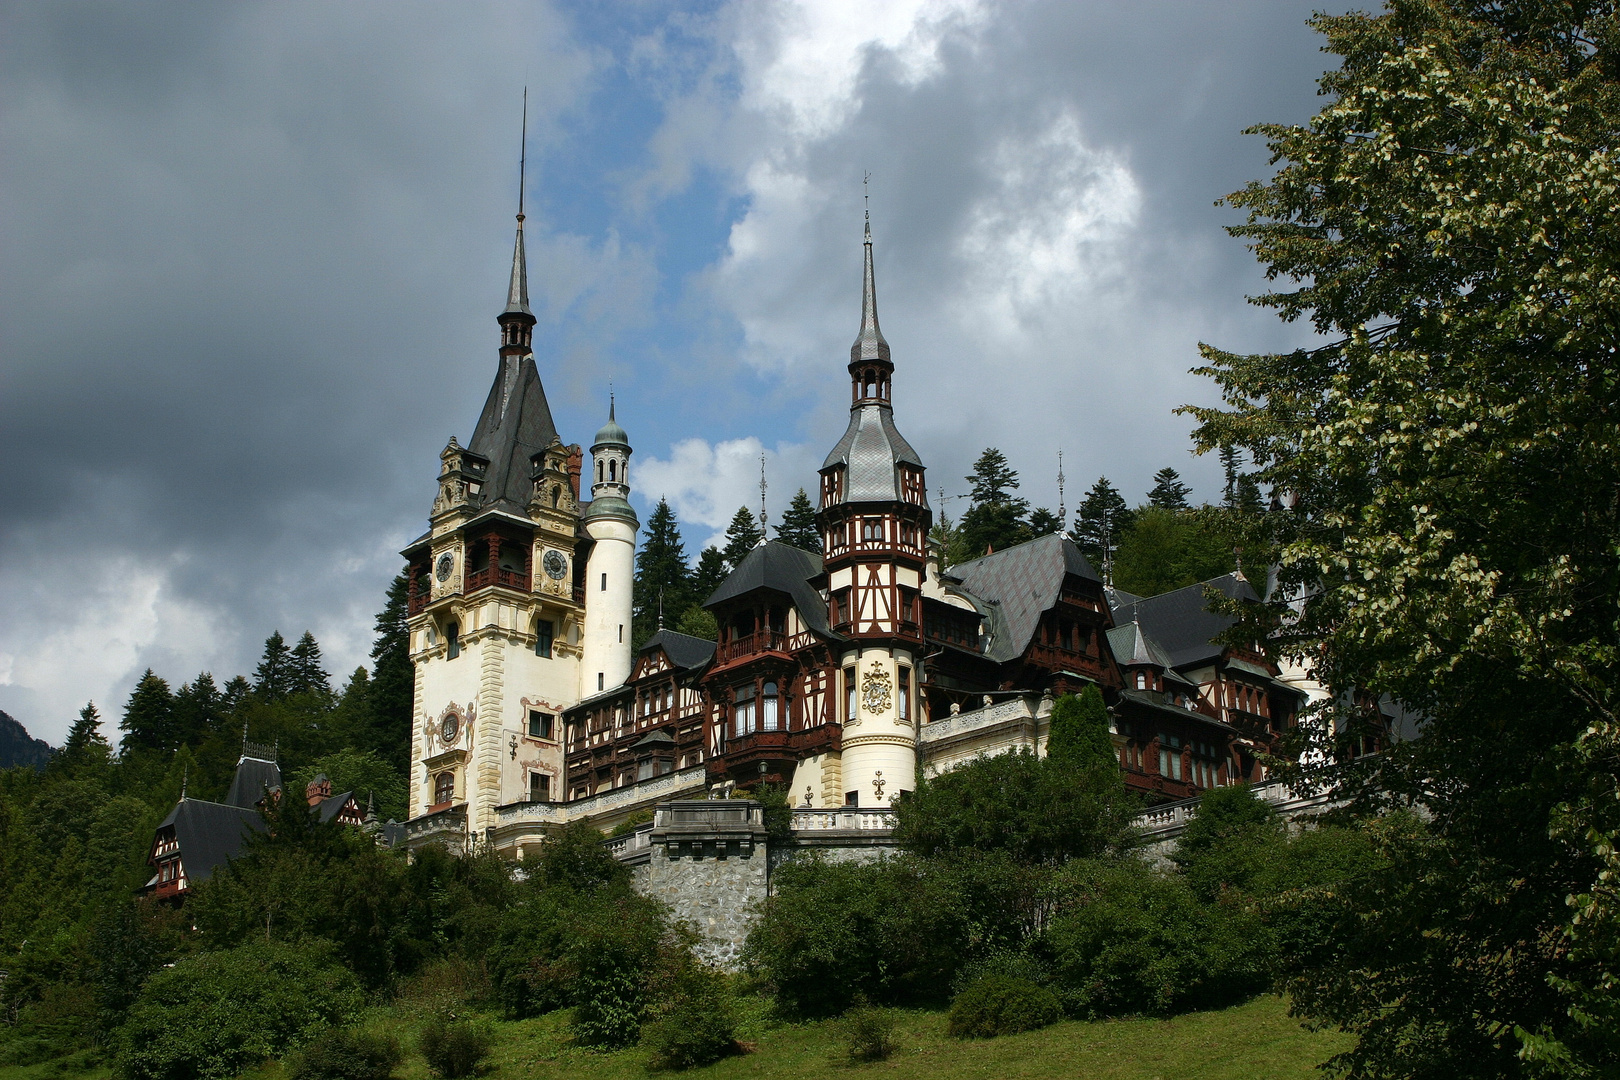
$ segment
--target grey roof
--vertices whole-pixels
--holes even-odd
[[[640,651],[644,653],[661,648],[677,669],[688,670],[698,668],[708,663],[715,653],[716,642],[668,630],[660,629],[647,639]]]
[[[591,449],[594,453],[598,448],[606,446],[621,446],[628,450],[630,449],[627,432],[616,422],[615,413],[615,405],[610,398],[610,411],[608,421],[597,433]]]
[[[1112,612],[1117,622],[1138,621],[1166,652],[1174,667],[1182,668],[1219,658],[1225,649],[1213,640],[1227,631],[1236,622],[1232,617],[1210,612],[1204,593],[1206,587],[1214,589],[1230,599],[1258,601],[1258,596],[1246,580],[1233,574],[1228,574],[1156,596],[1119,602]]]
[[[1099,581],[1085,557],[1071,539],[1055,533],[950,568],[950,574],[960,580],[964,591],[991,605],[991,639],[985,655],[1000,663],[1017,657],[1025,651],[1037,628],[1040,615],[1057,603],[1066,574]]]
[[[889,405],[872,403],[852,408],[849,427],[822,464],[824,469],[841,464],[846,467],[841,503],[900,501],[901,495],[896,465],[901,462],[923,468],[919,455],[899,433],[893,421],[892,409]]]
[[[481,494],[481,509],[501,509],[526,518],[532,485],[531,459],[559,439],[533,354],[503,356],[494,382],[469,444],[468,451],[490,461]]]
[[[225,804],[252,811],[263,799],[266,792],[281,790],[282,779],[277,762],[244,755],[239,762],[225,800]]]
[[[1112,628],[1108,633],[1108,640],[1111,652],[1118,663],[1127,666],[1153,665],[1167,670],[1172,667],[1167,655],[1136,621]]]
[[[354,792],[350,791],[328,797],[320,802],[317,807],[317,817],[320,822],[325,823],[330,821],[340,813],[346,803],[353,798]]]
[[[586,503],[580,514],[580,521],[587,521],[607,517],[618,518],[628,522],[635,528],[639,528],[639,520],[630,504],[624,499],[616,495],[602,495]]]
[[[850,350],[851,364],[874,359],[890,361],[890,349],[879,327],[876,306],[872,240],[868,220],[865,233],[864,250],[862,323],[857,337]]]
[[[256,809],[183,798],[160,825],[159,830],[173,826],[180,856],[189,886],[208,880],[216,869],[240,853],[247,836],[265,831],[265,822]]]
[[[631,749],[653,746],[672,746],[677,742],[668,732],[661,729],[655,729],[632,745]]]
[[[704,608],[712,608],[726,601],[763,588],[787,594],[807,624],[818,633],[832,637],[827,621],[826,604],[821,595],[809,582],[823,572],[821,557],[784,543],[772,540],[753,549],[704,603]]]
[[[526,276],[526,261],[522,220],[521,214],[518,219],[507,306],[503,314],[519,313],[532,315],[528,302]]]

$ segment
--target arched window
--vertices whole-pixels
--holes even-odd
[[[608,463],[608,478],[610,482],[616,482],[617,478],[617,462],[610,460]]]
[[[762,702],[760,726],[760,731],[771,732],[778,730],[779,722],[779,713],[778,706],[779,702],[777,685],[773,680],[763,683],[762,692]]]
[[[597,472],[597,481],[600,482],[603,480],[603,462],[598,461],[596,466]]]
[[[734,738],[752,734],[755,729],[755,689],[752,683],[736,687],[734,694],[734,717],[733,730]]]
[[[434,805],[440,805],[448,803],[454,798],[454,776],[452,772],[448,771],[436,775],[434,787]]]

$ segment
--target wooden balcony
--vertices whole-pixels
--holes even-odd
[[[724,664],[734,660],[766,652],[787,653],[787,635],[781,632],[772,630],[764,630],[725,642],[717,647],[716,664]]]
[[[530,574],[520,571],[515,571],[497,567],[489,567],[482,570],[469,572],[466,581],[466,592],[470,593],[486,587],[500,586],[523,592],[529,592],[531,588]]]

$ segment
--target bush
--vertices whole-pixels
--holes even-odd
[[[1027,979],[1001,975],[992,975],[975,982],[957,995],[949,1010],[947,1034],[960,1038],[989,1038],[1042,1028],[1062,1019],[1063,1009],[1058,996],[1051,990]]]
[[[896,1044],[893,1036],[894,1020],[887,1011],[863,1003],[849,1010],[844,1016],[843,1033],[848,1060],[855,1064],[885,1061],[895,1052]]]
[[[146,983],[119,1034],[118,1071],[129,1080],[225,1080],[269,1058],[279,1056],[328,1027],[346,1025],[357,1016],[363,1002],[355,976],[331,961],[325,950],[257,943],[225,951],[193,955],[153,975]]]
[[[651,1068],[679,1070],[707,1065],[737,1052],[736,1029],[737,1024],[733,998],[724,976],[693,962],[685,965],[656,1017],[643,1031],[642,1042],[652,1051]]]
[[[1044,959],[1022,949],[997,949],[980,959],[965,965],[953,983],[953,995],[957,995],[983,980],[995,978],[1009,978],[1046,986],[1052,982],[1051,965]]]
[[[577,1042],[601,1049],[616,1049],[635,1044],[652,1001],[649,986],[668,950],[663,907],[655,901],[626,890],[610,898],[602,897],[579,908],[569,930],[570,940],[563,970],[569,976],[575,1010],[572,1029]]]
[[[287,1080],[388,1080],[402,1059],[402,1051],[398,1040],[390,1036],[338,1027],[319,1036],[292,1059],[286,1070]]]
[[[420,1035],[419,1048],[433,1075],[448,1080],[475,1076],[479,1073],[493,1045],[493,1035],[487,1024],[477,1019],[446,1015],[434,1019],[426,1025]]]

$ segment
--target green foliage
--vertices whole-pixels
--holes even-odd
[[[330,704],[332,697],[329,674],[325,669],[321,651],[311,632],[306,630],[291,651],[288,660],[288,693],[314,695],[316,699]]]
[[[610,854],[602,843],[605,835],[587,822],[576,819],[550,834],[538,854],[525,860],[525,866],[535,883],[545,886],[561,886],[577,892],[588,892],[609,885],[622,885],[629,881],[629,871]]]
[[[725,555],[718,547],[705,547],[700,554],[697,566],[693,572],[692,581],[693,597],[700,610],[702,605],[718,588],[730,571]]]
[[[947,1033],[957,1038],[992,1038],[1046,1027],[1062,1018],[1064,1008],[1055,992],[1030,980],[1004,975],[991,975],[970,984],[954,997],[949,1011]]]
[[[610,840],[627,835],[635,831],[639,826],[652,822],[654,818],[654,811],[650,808],[643,808],[628,815],[605,834]]]
[[[1018,476],[1000,451],[992,447],[986,449],[977,460],[969,477],[971,506],[963,515],[958,527],[960,534],[957,541],[969,559],[983,556],[989,548],[1001,550],[1033,539],[1026,517],[1029,510],[1029,501],[1013,494],[1019,486]]]
[[[1230,572],[1235,568],[1232,534],[1217,527],[1208,515],[1150,507],[1141,508],[1135,515],[1129,530],[1121,537],[1114,561],[1114,582],[1120,589],[1144,596],[1150,596],[1185,587]]]
[[[895,1034],[895,1021],[890,1011],[863,1003],[848,1009],[840,1023],[845,1060],[851,1064],[869,1064],[888,1060],[898,1049]]]
[[[375,810],[382,820],[403,820],[408,816],[408,792],[405,778],[386,757],[376,752],[346,748],[325,754],[287,776],[288,790],[300,796],[317,775],[325,774],[330,781],[334,795],[351,790],[363,807],[369,799],[374,799]]]
[[[782,514],[776,527],[776,539],[805,551],[821,554],[822,548],[821,534],[815,519],[815,509],[802,486],[795,494],[788,507]]]
[[[494,1033],[488,1023],[477,1017],[448,1013],[433,1018],[424,1027],[419,1036],[419,1048],[433,1076],[446,1080],[458,1080],[480,1074],[494,1045]]]
[[[1166,467],[1158,471],[1154,476],[1155,485],[1149,493],[1149,504],[1154,508],[1167,511],[1184,511],[1190,509],[1187,497],[1191,491],[1190,487],[1180,480],[1178,472],[1172,468]]]
[[[1042,537],[1060,531],[1064,523],[1049,509],[1041,507],[1033,510],[1027,522],[1031,537]]]
[[[724,975],[694,962],[682,963],[662,991],[661,998],[642,1034],[642,1043],[651,1051],[650,1066],[655,1069],[680,1070],[705,1066],[737,1052],[737,1018],[734,998]]]
[[[675,628],[677,632],[693,637],[714,641],[718,640],[718,623],[713,614],[700,607],[693,605],[683,614]]]
[[[318,1036],[290,1059],[284,1069],[287,1080],[389,1080],[403,1058],[403,1051],[398,1040],[392,1036],[358,1029],[340,1027],[331,1029]]]
[[[1109,770],[1118,768],[1118,757],[1109,728],[1107,708],[1096,685],[1088,685],[1079,695],[1067,694],[1060,696],[1054,703],[1050,717],[1047,753],[1049,758],[1067,768],[1080,771],[1100,768],[1105,776]]]
[[[351,1023],[363,1003],[355,977],[317,950],[260,942],[238,948],[188,957],[149,978],[118,1036],[118,1069],[129,1080],[225,1080],[266,1059],[283,1054],[327,1026]]]
[[[1024,750],[977,759],[925,780],[897,803],[896,839],[907,851],[930,857],[956,853],[1001,851],[1022,863],[1046,863],[1096,855],[1124,844],[1133,806],[1111,751],[1102,763],[1081,763],[1066,756],[1041,758]]]
[[[1100,569],[1108,555],[1115,549],[1129,529],[1134,517],[1121,494],[1105,477],[1101,477],[1086,494],[1077,511],[1074,530],[1074,540],[1089,560]]]
[[[721,552],[727,573],[735,569],[740,563],[763,539],[763,533],[758,520],[746,506],[741,506],[735,514],[725,533],[725,545]]]
[[[1254,942],[1254,920],[1237,909],[1202,905],[1182,877],[1159,873],[1134,860],[1115,861],[1074,861],[1059,871],[1053,887],[1053,914],[1038,946],[1051,964],[1055,984],[1070,1015],[1091,1017],[1132,1014],[1165,1015],[1194,1008],[1216,1007],[1242,1000],[1267,985],[1266,955]]]
[[[351,734],[350,744],[353,749],[375,753],[393,766],[401,776],[408,775],[414,688],[414,669],[410,659],[407,623],[409,580],[407,572],[401,571],[389,585],[383,608],[377,614],[374,626],[375,636],[370,655],[373,665],[365,691],[364,728]]]
[[[663,908],[657,902],[621,888],[602,895],[596,903],[578,906],[570,931],[567,959],[575,1010],[571,1029],[579,1043],[601,1049],[615,1049],[634,1044],[654,999],[650,991],[659,961],[664,958],[665,928]]]
[[[278,701],[290,692],[292,676],[292,664],[290,652],[282,635],[277,630],[266,640],[261,660],[254,673],[254,692],[263,700]]]
[[[1360,1041],[1336,1066],[1360,1074],[1463,1077],[1508,1075],[1543,1057],[1564,1075],[1620,1071],[1620,1048],[1583,1004],[1612,996],[1620,955],[1620,771],[1615,616],[1620,600],[1614,388],[1620,377],[1613,332],[1617,313],[1613,135],[1620,108],[1613,6],[1398,0],[1380,13],[1314,17],[1335,65],[1320,80],[1325,105],[1306,125],[1260,125],[1280,169],[1228,198],[1249,217],[1237,230],[1280,286],[1257,302],[1311,325],[1324,343],[1307,353],[1244,355],[1204,346],[1205,372],[1220,386],[1222,408],[1192,408],[1199,448],[1242,447],[1266,484],[1290,494],[1293,510],[1271,516],[1283,596],[1311,594],[1288,634],[1337,702],[1357,692],[1388,697],[1423,713],[1423,737],[1369,762],[1343,762],[1327,778],[1349,794],[1427,804],[1434,828],[1388,847],[1389,866],[1357,890],[1361,920],[1342,948],[1296,986],[1308,1017],[1349,1026]],[[1335,753],[1341,710],[1322,710],[1303,730],[1317,751]]]
[[[127,749],[153,751],[172,749],[174,745],[172,727],[173,699],[167,681],[157,676],[149,667],[138,681],[126,706],[120,728],[124,733],[123,744]]]
[[[658,628],[662,611],[664,625],[673,625],[698,599],[693,593],[691,576],[676,515],[665,499],[660,498],[649,520],[636,559],[636,569],[633,590],[633,648],[638,649]]]
[[[793,812],[788,791],[785,786],[764,784],[747,790],[747,796],[761,803],[763,820],[770,843],[781,844],[791,839]]]

